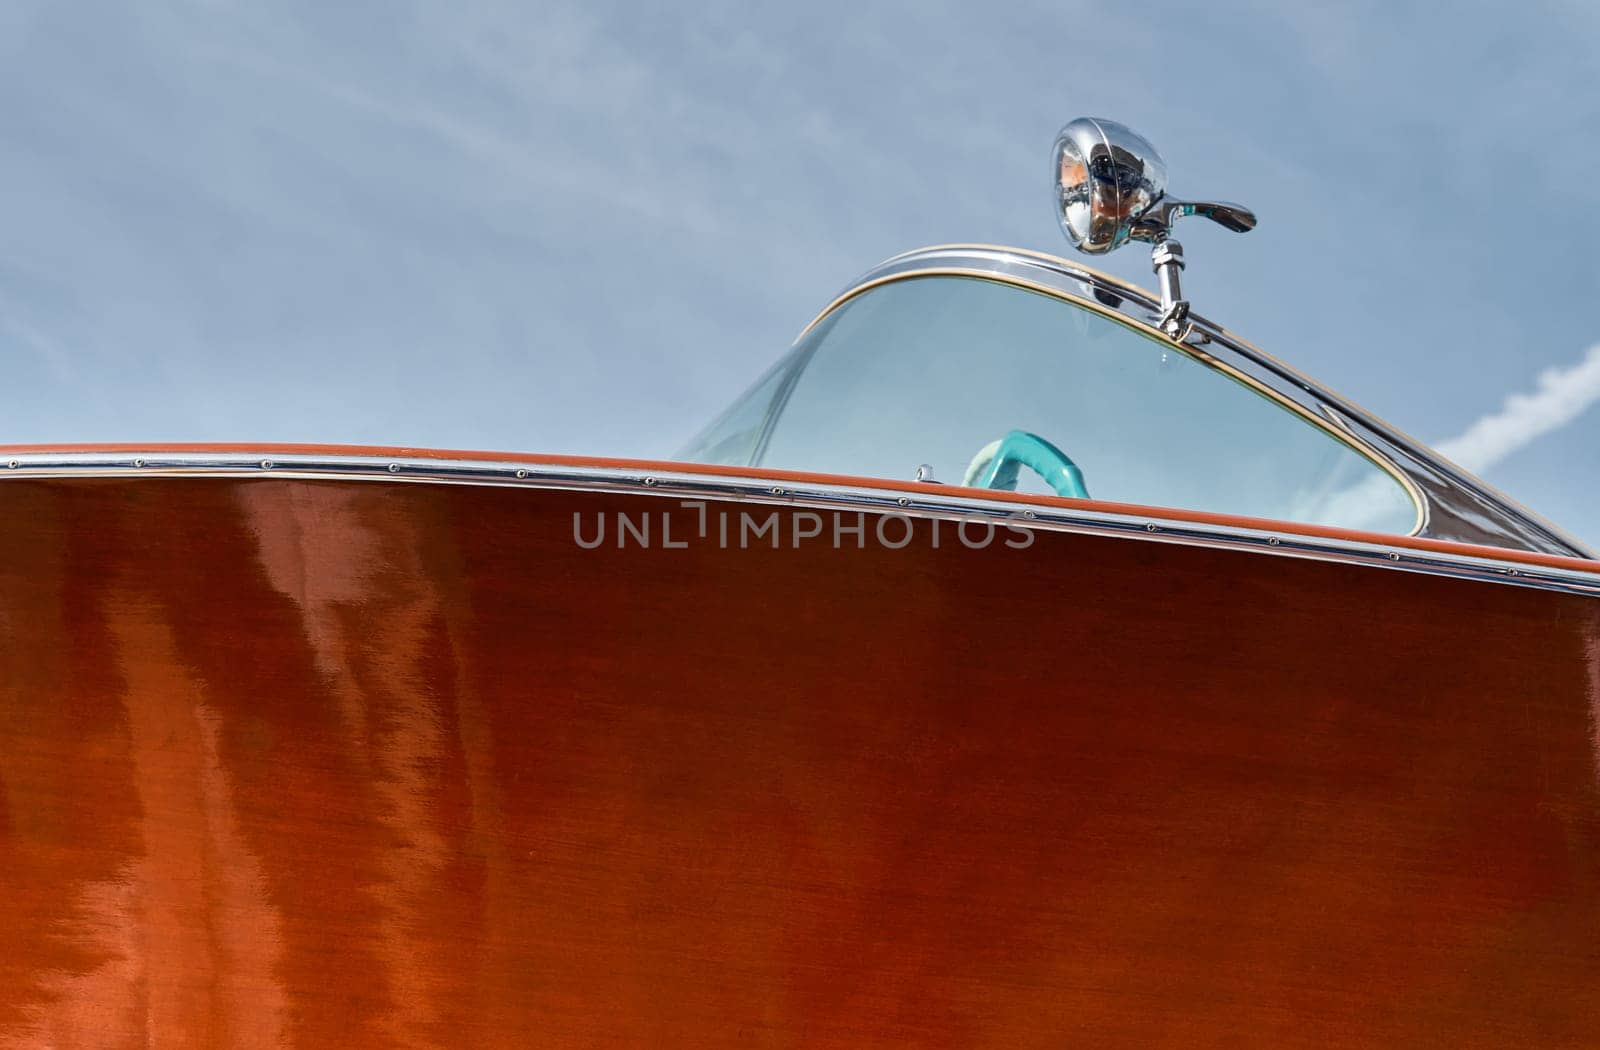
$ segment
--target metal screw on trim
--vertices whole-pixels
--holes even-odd
[[[390,463],[388,466],[388,471],[392,473],[398,473],[401,468],[399,463]]]
[[[780,496],[784,494],[783,488],[775,486],[770,489],[770,494],[777,496]]]
[[[20,465],[20,460],[13,459],[8,462],[8,468],[13,469],[17,469]]]
[[[261,470],[272,470],[273,464],[271,460],[264,459],[260,461]]]
[[[904,507],[909,506],[910,500],[905,497],[899,497],[896,502],[899,506]]]
[[[1276,546],[1280,544],[1279,538],[1274,536],[1275,537],[1269,537],[1267,541],[1269,545]]]
[[[1391,552],[1386,556],[1392,561],[1399,561],[1401,557],[1400,553],[1395,552]]]
[[[643,478],[643,484],[646,486],[653,486],[657,484],[657,478],[646,476],[648,477]]]
[[[1024,510],[1022,513],[1023,518],[1030,520],[1034,520],[1036,517],[1036,513],[1031,510]]]
[[[1146,530],[1152,533],[1156,532],[1160,529],[1156,524],[1152,523],[1148,523],[1146,526]]]
[[[141,468],[145,466],[145,460],[141,458],[133,460],[133,466],[137,468]]]
[[[528,475],[527,469],[517,469],[514,475],[519,479],[525,479]]]

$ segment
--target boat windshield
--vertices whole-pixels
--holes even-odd
[[[1203,358],[1072,300],[993,280],[954,276],[919,276],[895,280],[855,295],[816,324],[777,365],[679,455],[684,460],[910,481],[924,464],[938,482],[1408,534],[1419,526],[1419,508],[1406,487],[1385,467],[1299,407]]]

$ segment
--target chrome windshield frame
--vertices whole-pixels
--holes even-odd
[[[801,331],[800,340],[843,304],[870,289],[900,279],[938,275],[987,279],[1053,293],[1103,312],[1191,356],[1231,372],[1285,400],[1385,467],[1406,486],[1420,507],[1416,536],[1571,557],[1595,558],[1583,544],[1397,428],[1196,312],[1175,338],[1160,329],[1161,305],[1153,293],[1065,259],[1022,249],[985,245],[944,245],[899,254],[873,268],[846,287]],[[763,448],[777,419],[768,416],[756,445]]]

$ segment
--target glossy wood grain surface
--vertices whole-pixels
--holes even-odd
[[[651,497],[419,484],[214,478],[0,482],[0,1047],[626,1046],[875,1047],[1595,1046],[1600,1040],[1600,603],[1535,590],[1204,548],[1040,532],[1026,550],[915,538],[905,549],[824,539],[781,548],[661,547],[658,515],[670,510],[679,541],[693,532],[697,512]],[[653,548],[615,546],[616,513],[656,518]],[[584,551],[573,540],[573,515],[612,517],[607,544]]]

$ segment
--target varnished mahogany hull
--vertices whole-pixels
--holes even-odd
[[[0,508],[0,1046],[463,1046],[1062,1047],[1591,1046],[1600,1041],[1600,617],[1595,600],[1495,584],[1134,540],[1039,532],[1030,548],[932,546],[926,529],[902,550],[815,541],[784,550],[615,546],[614,514],[658,515],[674,501],[614,494],[397,483],[216,478],[6,481]],[[607,544],[589,551],[573,543],[573,514],[614,516]]]

